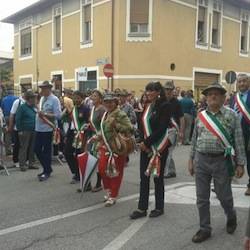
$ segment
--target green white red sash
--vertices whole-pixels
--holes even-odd
[[[74,125],[75,131],[76,131],[73,143],[73,147],[77,148],[81,148],[82,147],[82,143],[84,136],[84,130],[86,125],[85,123],[81,124],[81,122],[79,120],[79,116],[77,107],[74,107],[74,108],[71,115],[72,117],[72,121]]]
[[[106,170],[106,175],[113,178],[114,177],[118,176],[119,173],[118,172],[115,165],[115,158],[119,156],[113,152],[109,144],[104,131],[104,121],[105,121],[108,114],[108,112],[105,112],[102,118],[100,126],[101,128],[101,132],[104,143],[107,149],[106,155],[108,156],[108,160]]]
[[[94,117],[95,107],[93,107],[91,111],[90,118],[90,125],[92,129],[93,129],[95,133],[99,132],[94,123]]]
[[[149,164],[145,173],[148,177],[152,173],[154,177],[159,177],[160,173],[160,154],[162,153],[169,143],[168,136],[168,130],[167,128],[160,140],[152,145],[151,148],[153,152],[153,154],[149,162]],[[144,137],[145,139],[149,137],[152,133],[152,129],[150,125],[150,118],[152,110],[152,104],[149,104],[145,109],[145,110],[142,117],[142,121],[144,132]]]
[[[247,105],[243,100],[243,98],[239,95],[241,94],[237,93],[236,98],[236,103],[240,111],[248,123],[249,125],[250,123],[250,109]]]
[[[200,120],[209,131],[215,136],[220,139],[220,140],[223,144],[225,148],[225,155],[224,155],[227,161],[228,171],[230,176],[234,176],[233,158],[235,157],[235,151],[233,145],[233,140],[231,136],[226,130],[218,119],[213,115],[209,113],[205,110],[199,113],[198,112],[198,117]]]
[[[149,120],[150,118],[152,108],[152,104],[151,104],[147,106],[143,114],[142,120],[145,138],[145,139],[151,135],[152,133],[152,131]],[[167,146],[168,144],[168,130],[167,128],[164,134],[160,140],[156,143],[151,146],[152,150],[158,152],[158,153],[162,153]]]

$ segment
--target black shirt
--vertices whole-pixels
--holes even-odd
[[[169,103],[171,111],[171,116],[175,121],[178,125],[179,127],[180,125],[180,118],[184,116],[184,114],[182,110],[181,104],[180,104],[179,100],[174,97],[169,101]]]

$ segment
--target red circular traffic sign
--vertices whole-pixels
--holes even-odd
[[[113,77],[114,71],[113,65],[111,64],[106,64],[105,66],[104,64],[103,72],[106,77],[109,78]]]

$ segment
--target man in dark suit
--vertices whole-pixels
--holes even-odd
[[[235,97],[231,105],[231,108],[235,110],[239,115],[241,122],[243,133],[245,144],[245,148],[247,159],[247,168],[249,179],[248,185],[246,190],[245,195],[250,196],[250,89],[249,91],[250,83],[250,79],[248,75],[244,74],[239,74],[237,78],[237,82],[238,92],[235,96]]]

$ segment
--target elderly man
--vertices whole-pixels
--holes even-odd
[[[235,96],[232,103],[231,104],[231,108],[234,109],[239,116],[241,121],[241,125],[242,127],[245,144],[245,150],[247,158],[247,168],[249,179],[247,189],[245,193],[245,195],[250,196],[250,92],[249,88],[250,86],[249,81],[250,83],[250,78],[245,74],[239,74],[237,80],[237,86],[239,90],[237,94]]]
[[[233,234],[237,226],[237,221],[236,212],[233,205],[233,200],[231,184],[231,179],[234,175],[238,178],[242,177],[244,173],[244,165],[246,161],[242,131],[239,119],[234,111],[223,106],[226,91],[219,83],[214,83],[205,89],[202,93],[206,96],[208,105],[207,109],[199,113],[195,124],[188,170],[192,176],[195,174],[196,187],[197,205],[199,211],[200,223],[200,230],[193,236],[192,241],[196,243],[202,242],[211,237],[211,233],[212,229],[210,223],[210,207],[209,203],[211,186],[211,180],[214,180],[215,191],[227,217],[227,222],[226,229],[228,234]]]
[[[50,176],[53,170],[51,166],[52,154],[52,144],[53,132],[57,125],[57,121],[61,116],[61,107],[59,99],[54,95],[52,93],[52,87],[54,86],[47,81],[45,81],[39,85],[41,92],[41,98],[39,104],[38,111],[36,119],[36,124],[35,128],[36,132],[35,153],[43,168],[43,172],[38,175],[39,181],[46,181]]]

